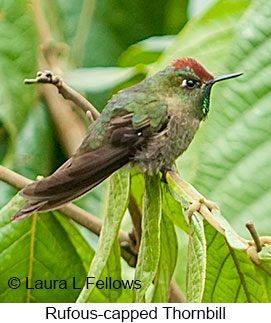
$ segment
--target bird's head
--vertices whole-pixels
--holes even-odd
[[[187,105],[190,109],[194,109],[201,119],[205,119],[207,115],[209,110],[210,92],[213,85],[218,82],[224,80],[240,76],[243,73],[238,73],[224,76],[216,77],[212,75],[200,64],[194,59],[190,58],[182,58],[174,61],[170,66],[165,69],[168,80],[168,83],[171,88],[171,92],[176,94],[180,97],[186,107]]]

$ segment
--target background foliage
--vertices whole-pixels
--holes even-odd
[[[34,77],[41,63],[40,44],[45,44],[48,51],[57,48],[58,69],[62,70],[67,83],[84,94],[100,111],[114,92],[138,82],[169,64],[175,58],[187,56],[196,58],[215,75],[244,71],[243,77],[216,85],[213,91],[210,113],[187,152],[179,158],[178,165],[181,175],[206,197],[218,203],[224,216],[238,234],[250,239],[244,224],[249,220],[253,220],[259,235],[270,235],[271,226],[270,109],[270,79],[271,67],[270,46],[271,36],[270,5],[264,0],[179,1],[175,0],[126,2],[119,0],[39,1],[47,29],[37,21],[37,7],[28,0],[0,1],[0,159],[2,164],[32,179],[39,175],[47,176],[66,159],[66,149],[50,109],[50,102],[37,86],[25,86],[22,79]],[[102,239],[98,248],[98,238],[92,233],[56,212],[34,216],[22,223],[13,224],[9,221],[22,200],[17,196],[7,204],[17,191],[4,183],[0,183],[0,265],[0,301],[5,302],[74,302],[81,291],[72,289],[48,291],[37,290],[8,289],[6,282],[10,276],[37,279],[67,279],[77,276],[78,285],[82,287],[92,260],[91,273],[101,277],[111,276],[117,279],[140,278],[147,285],[133,297],[132,291],[92,290],[85,300],[98,302],[119,301],[125,302],[140,301],[166,302],[168,295],[167,287],[174,271],[174,277],[189,301],[220,302],[270,302],[271,288],[270,246],[266,246],[261,255],[264,265],[256,267],[247,257],[245,248],[230,237],[231,227],[225,237],[209,223],[195,216],[189,230],[195,234],[188,240],[188,225],[180,209],[183,193],[163,185],[162,192],[150,190],[155,185],[138,176],[132,176],[131,189],[139,201],[144,201],[145,212],[149,217],[144,219],[145,227],[151,225],[152,231],[144,233],[138,268],[134,271],[120,258],[116,234],[120,225],[128,232],[131,226],[126,210],[129,183],[118,199],[109,192],[108,201],[110,207],[106,206],[105,183],[76,203],[101,218],[106,213],[104,235],[111,237],[109,242]],[[125,186],[129,181],[124,169],[122,177],[114,176],[109,183],[116,188]],[[110,210],[115,210],[120,219],[112,226]],[[157,273],[156,283],[152,284],[153,276],[146,277],[145,272]],[[163,207],[157,210],[157,198],[163,201]],[[160,249],[156,242],[160,235]],[[82,116],[75,108],[80,120]]]

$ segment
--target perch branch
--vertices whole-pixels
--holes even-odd
[[[19,190],[23,188],[27,185],[31,183],[31,180],[21,175],[16,173],[1,165],[0,166],[0,179],[10,185]]]
[[[199,209],[197,210],[202,217],[208,222],[219,232],[223,235],[225,235],[225,230],[214,216],[212,213],[212,209],[218,208],[216,204],[213,202],[206,200],[205,200],[201,197],[199,197],[191,187],[181,180],[177,173],[175,172],[169,171],[167,174],[167,178],[171,179],[174,182],[181,188],[185,195],[185,199],[191,203],[193,204],[191,205],[198,203],[199,205]],[[235,233],[236,237],[247,247],[249,246],[247,240]]]

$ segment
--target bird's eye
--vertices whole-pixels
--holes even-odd
[[[182,83],[182,87],[187,87],[185,88],[193,89],[199,82],[195,80],[191,79],[184,79]]]

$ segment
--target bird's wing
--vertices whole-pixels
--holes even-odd
[[[168,104],[156,98],[149,97],[144,105],[138,105],[134,110],[132,121],[134,129],[139,129],[145,127],[150,127],[150,129],[153,133],[158,132],[167,124],[169,119],[168,112]]]
[[[13,216],[13,220],[19,221],[26,218],[36,211],[42,212],[52,210],[60,207],[64,204],[72,201],[80,197],[100,183],[114,172],[129,162],[131,158],[140,145],[143,145],[147,138],[153,134],[154,130],[157,131],[158,127],[152,127],[152,119],[146,114],[140,121],[135,118],[136,122],[134,120],[135,113],[128,113],[124,115],[112,118],[108,126],[108,139],[106,144],[94,150],[88,151],[84,148],[83,151],[78,150],[77,154],[71,158],[50,176],[30,184],[21,191],[19,194],[30,201]]]

